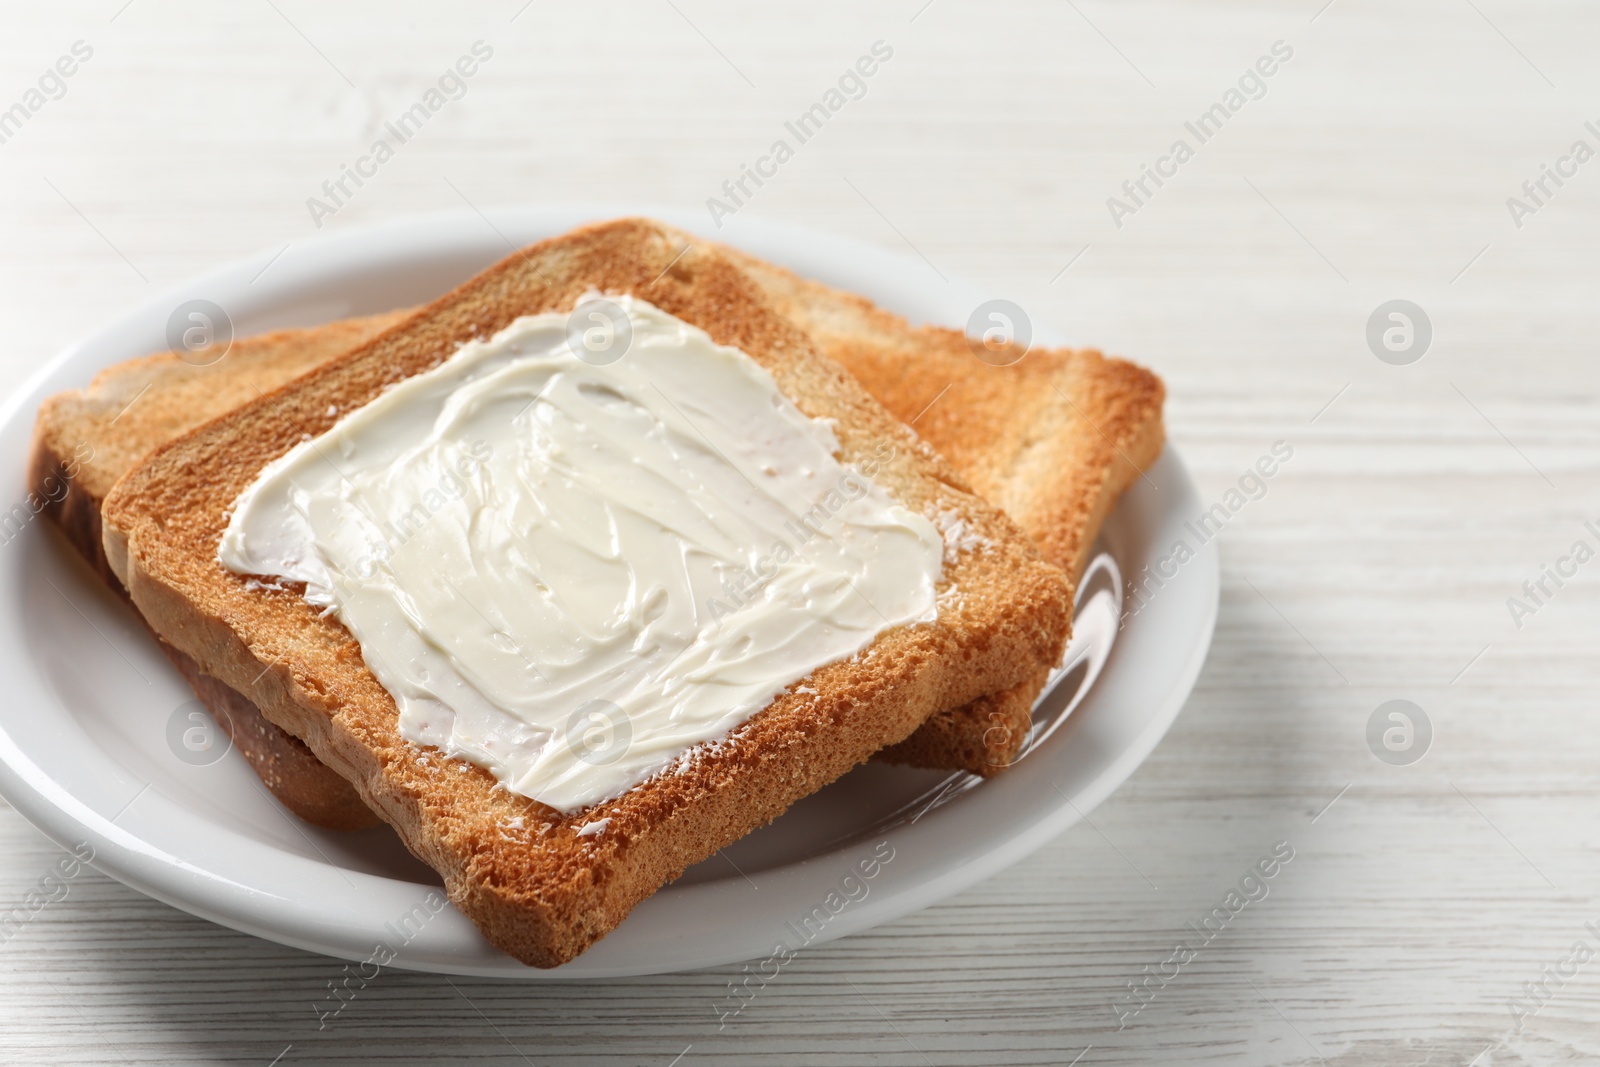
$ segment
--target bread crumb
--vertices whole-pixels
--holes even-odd
[[[938,528],[943,538],[945,546],[944,563],[953,564],[961,552],[970,552],[980,548],[992,548],[993,542],[973,531],[962,516],[954,510],[946,509],[928,516]]]
[[[244,582],[244,588],[253,592],[285,592],[289,591],[275,579],[265,579],[258,577],[249,577]]]

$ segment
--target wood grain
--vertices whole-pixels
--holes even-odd
[[[95,55],[0,151],[0,303],[9,331],[0,384],[9,390],[85,327],[216,263],[313,234],[304,200],[477,38],[496,49],[480,76],[327,225],[342,226],[471,204],[600,199],[700,205],[878,39],[895,49],[868,89],[757,193],[746,211],[919,252],[944,274],[979,281],[1075,339],[1148,362],[1168,380],[1170,433],[1207,495],[1218,496],[1278,439],[1295,455],[1222,534],[1223,598],[1214,649],[1189,706],[1152,758],[1085,823],[1012,870],[941,906],[803,955],[722,1031],[713,1008],[739,970],[540,987],[387,972],[320,1033],[312,1006],[339,965],[183,916],[91,871],[0,947],[0,1057],[8,1063],[673,1064],[1040,1064],[1489,1065],[1588,1063],[1600,1054],[1600,961],[1580,969],[1518,1033],[1506,1004],[1600,920],[1600,736],[1593,728],[1600,571],[1581,573],[1519,630],[1504,602],[1600,516],[1600,373],[1593,358],[1600,163],[1587,164],[1517,229],[1504,203],[1597,120],[1593,5],[1322,0],[968,5],[953,0],[763,5],[697,0],[591,8],[555,0],[374,5],[83,2],[9,6],[0,17],[0,107],[8,106],[80,38]],[[1294,59],[1119,230],[1105,204],[1278,39]],[[1250,906],[1119,1031],[1113,1003],[1278,840],[1297,850],[1263,901]],[[1376,705],[1400,696],[1426,708],[1436,739],[1420,764],[1391,768],[1367,751],[1364,726]],[[1395,297],[1424,306],[1436,336],[1418,364],[1389,367],[1366,348],[1367,316]],[[11,812],[0,813],[0,911],[19,902],[61,852]]]

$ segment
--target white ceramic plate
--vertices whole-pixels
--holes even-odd
[[[423,922],[418,906],[440,882],[384,828],[352,834],[320,831],[286,814],[235,752],[202,767],[180,760],[168,737],[184,728],[192,695],[154,646],[131,611],[99,583],[42,519],[0,533],[0,666],[10,689],[0,708],[0,791],[32,822],[65,847],[88,843],[99,869],[174,907],[277,942],[353,960],[367,960],[383,945],[397,966],[450,973],[548,979],[658,973],[768,957],[780,942],[792,950],[874,926],[940,900],[1004,870],[1089,812],[1134,770],[1167,730],[1190,691],[1209,646],[1218,599],[1218,561],[1209,545],[1178,569],[1140,611],[1098,628],[1102,668],[1073,714],[1008,773],[979,784],[938,773],[867,764],[663,889],[590,952],[553,972],[524,967],[490,947],[466,919],[448,907]],[[38,402],[117,361],[165,348],[168,317],[184,301],[203,297],[227,309],[238,336],[428,301],[519,246],[595,218],[642,212],[736,245],[834,285],[859,292],[913,320],[962,325],[985,294],[942,280],[919,258],[785,227],[735,219],[720,233],[684,212],[613,205],[458,213],[322,236],[221,269],[150,300],[64,351],[0,411],[0,456],[9,457],[0,508],[25,499],[22,464]],[[1189,536],[1181,525],[1202,510],[1192,482],[1172,449],[1124,498],[1104,529],[1100,544],[1130,577],[1140,575]],[[1035,342],[1060,342],[1035,324]]]

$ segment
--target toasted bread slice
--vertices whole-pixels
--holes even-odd
[[[943,327],[917,327],[863,298],[810,281],[753,256],[725,249],[760,285],[769,301],[858,379],[872,395],[959,470],[974,490],[1009,514],[1077,584],[1098,531],[1120,495],[1159,457],[1165,438],[1162,417],[1164,385],[1156,375],[1132,363],[1089,350],[1040,350],[992,353],[989,361],[977,358],[964,332]],[[879,753],[879,759],[925,767],[960,767],[987,776],[1011,764],[1029,734],[1033,701],[1049,676],[1046,670],[1024,684],[936,714],[910,738]]]
[[[346,777],[417,855],[441,873],[451,899],[497,946],[533,966],[555,966],[582,952],[660,885],[912,731],[935,712],[1026,681],[1059,656],[1069,626],[1069,583],[1004,514],[966,489],[964,479],[763,300],[759,289],[727,257],[653,221],[627,220],[585,228],[519,252],[358,349],[159,449],[119,481],[102,506],[107,561],[153,627],[210,674],[253,698],[268,719],[304,740],[321,760]],[[892,497],[916,513],[951,513],[982,545],[963,545],[947,563],[936,621],[884,630],[861,656],[820,667],[719,743],[698,746],[672,770],[574,816],[500,788],[489,773],[462,761],[434,758],[399,735],[395,702],[371,674],[349,632],[289,590],[274,590],[223,569],[216,558],[227,510],[265,465],[397,381],[431,368],[465,341],[491,335],[521,316],[568,309],[589,290],[636,295],[752,356],[807,416],[835,419],[844,463],[887,453],[874,480]]]
[[[59,525],[70,543],[115,590],[123,591],[105,560],[101,540],[101,504],[114,483],[148,452],[198,425],[258,397],[376,335],[406,316],[409,311],[343,321],[312,329],[282,330],[236,341],[222,358],[206,365],[192,365],[171,352],[132,360],[102,371],[85,390],[55,395],[43,403],[36,421],[27,479],[46,516]],[[247,698],[204,674],[191,659],[162,641],[160,645],[258,776],[290,811],[311,823],[331,829],[352,830],[378,825],[380,819],[362,804],[353,786],[320,762],[302,742],[267,722]]]

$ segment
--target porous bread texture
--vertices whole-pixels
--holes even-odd
[[[1159,458],[1165,440],[1162,416],[1164,386],[1160,378],[1140,366],[1090,350],[1044,349],[995,351],[980,360],[963,331],[933,326],[917,327],[861,297],[811,281],[745,253],[724,249],[761,287],[768,300],[844,367],[880,402],[956,468],[974,491],[1009,514],[1077,586],[1096,536],[1119,496]],[[931,768],[960,767],[987,776],[1011,765],[1030,734],[1032,704],[1049,675],[1046,670],[1024,684],[936,714],[910,738],[879,753],[877,759]]]
[[[28,483],[45,517],[57,524],[70,544],[114,590],[124,592],[103,555],[100,506],[114,483],[152,449],[215,417],[256,398],[376,335],[411,313],[402,311],[344,321],[310,329],[287,329],[238,340],[217,360],[196,366],[169,352],[124,362],[100,372],[85,389],[53,395],[42,404],[36,420],[28,464]],[[163,650],[269,790],[296,816],[328,829],[357,830],[381,823],[345,779],[321,763],[302,742],[266,721],[246,697],[201,672],[193,660],[160,641]]]
[[[104,542],[109,563],[155,629],[209,673],[253,697],[268,719],[306,741],[319,758],[345,776],[417,856],[441,873],[452,901],[499,947],[528,964],[549,968],[572,958],[617,925],[636,904],[685,868],[770,820],[888,744],[902,740],[934,712],[1022,682],[1059,657],[1068,627],[1068,582],[1005,515],[968,491],[961,477],[762,300],[756,287],[723,255],[649,220],[624,220],[585,228],[517,253],[374,340],[158,450],[123,478],[103,503]],[[365,667],[357,644],[340,624],[305,603],[297,590],[276,590],[224,570],[215,557],[227,510],[267,463],[395,382],[430,368],[467,340],[490,336],[522,315],[572,308],[582,294],[592,291],[641,297],[751,355],[807,416],[835,419],[845,463],[882,455],[874,480],[902,504],[921,513],[952,511],[986,543],[947,562],[936,622],[887,629],[860,656],[821,667],[720,742],[698,746],[673,768],[618,797],[570,817],[499,787],[489,772],[401,738],[394,701]],[[580,826],[607,819],[605,832],[578,836]]]

